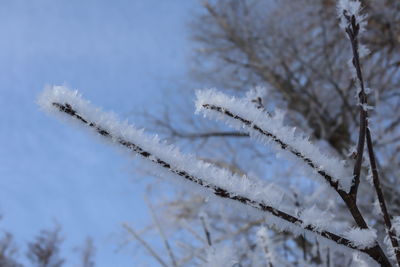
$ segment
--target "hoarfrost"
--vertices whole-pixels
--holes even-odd
[[[366,16],[362,14],[361,13],[361,2],[357,0],[353,1],[354,0],[338,0],[337,5],[337,10],[338,16],[340,19],[340,27],[345,30],[345,29],[349,24],[349,22],[346,16],[350,17],[354,16],[356,20],[356,22],[360,24],[360,32],[363,32],[367,23],[366,20]]]
[[[301,218],[303,222],[303,226],[308,226],[308,225],[312,226],[315,230],[319,231],[328,229],[331,224],[332,220],[334,217],[333,215],[326,211],[323,212],[314,205],[311,207],[303,210],[300,214],[300,218]]]
[[[311,161],[314,166],[313,171],[323,171],[330,175],[334,181],[338,182],[340,188],[348,192],[351,186],[352,180],[351,170],[346,166],[343,161],[333,156],[326,155],[320,151],[318,147],[311,143],[308,139],[305,134],[291,127],[285,126],[283,122],[284,113],[278,109],[272,117],[266,112],[257,108],[250,102],[245,99],[239,99],[235,97],[231,97],[213,90],[197,90],[196,113],[200,112],[209,117],[226,122],[234,128],[247,132],[252,137],[265,144],[272,143],[276,150],[286,152],[282,155],[288,155],[289,159],[293,159],[292,154],[300,155],[304,158],[303,163]],[[289,153],[287,148],[292,148],[296,152]],[[310,169],[310,164],[303,164],[306,169]],[[213,110],[210,106],[219,108],[219,110]],[[261,130],[265,134],[260,134]]]
[[[376,244],[377,234],[376,230],[374,229],[373,229],[352,228],[350,229],[344,233],[344,236],[350,240],[353,244],[353,245],[358,247],[362,249],[368,248],[373,246]]]

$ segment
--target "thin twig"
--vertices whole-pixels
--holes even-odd
[[[399,244],[397,238],[396,232],[392,225],[389,213],[387,209],[386,204],[383,192],[380,183],[378,168],[377,167],[375,155],[372,142],[371,134],[369,129],[367,126],[367,136],[366,134],[368,152],[369,156],[372,174],[373,182],[382,213],[388,236],[389,236],[396,258],[398,264],[400,265],[400,257]]]
[[[183,220],[183,223],[179,225],[182,227],[183,227],[189,232],[197,239],[202,243],[206,244],[207,242],[207,240],[198,234],[197,233],[194,229],[190,227],[190,225],[185,221],[187,220]]]
[[[175,256],[167,239],[156,215],[153,207],[150,201],[146,198],[146,202],[152,215],[153,219],[160,234],[163,240],[164,244],[165,247],[168,252],[170,258],[173,266],[176,267],[178,266],[176,260]]]
[[[202,223],[202,228],[203,226],[204,231],[207,241],[208,245],[211,246],[212,246],[211,235],[206,223],[205,218],[204,216],[200,216],[200,219]]]
[[[346,27],[346,32],[351,42],[352,50],[353,54],[353,58],[352,62],[357,74],[357,78],[359,82],[360,89],[358,95],[359,99],[360,123],[358,140],[357,147],[356,161],[354,166],[353,175],[353,184],[351,188],[350,192],[357,201],[357,193],[360,181],[360,177],[365,143],[365,135],[367,124],[367,112],[365,108],[366,102],[366,96],[364,88],[364,83],[361,68],[359,57],[358,44],[358,37],[360,26],[356,19],[354,15],[349,17],[344,10],[344,15],[350,25]]]
[[[141,238],[131,227],[126,224],[123,224],[123,227],[138,241],[143,245],[143,246],[149,253],[151,255],[164,267],[168,267],[168,266],[161,258],[151,247],[148,243]]]
[[[237,132],[216,132],[196,133],[186,133],[174,131],[173,134],[174,135],[178,137],[189,139],[205,138],[216,137],[249,137],[249,135],[245,133]]]
[[[394,251],[398,265],[400,265],[400,252],[397,237],[395,231],[392,227],[390,216],[387,209],[382,189],[380,185],[380,182],[373,145],[370,129],[368,127],[368,113],[365,107],[367,104],[367,97],[364,90],[364,84],[360,61],[358,47],[359,49],[358,37],[360,26],[354,15],[348,16],[344,10],[344,17],[348,20],[348,25],[346,28],[346,32],[351,42],[353,54],[353,65],[356,71],[360,87],[360,91],[358,95],[360,103],[359,102],[360,116],[360,126],[359,139],[357,147],[357,157],[354,172],[354,184],[351,191],[354,195],[356,200],[357,190],[359,184],[361,168],[365,139],[366,137],[371,170],[372,170],[373,182],[382,213],[386,229]]]

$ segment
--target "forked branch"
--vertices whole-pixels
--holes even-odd
[[[334,178],[321,168],[310,158],[301,153],[301,152],[271,132],[265,129],[253,121],[250,120],[232,112],[228,108],[211,104],[203,103],[201,108],[221,114],[241,123],[249,129],[256,132],[278,144],[281,149],[288,151],[314,170],[337,192],[344,202],[359,228],[368,229],[368,226],[356,203],[356,199],[351,191],[348,193],[339,187],[337,178]],[[384,266],[391,266],[381,247],[377,244],[373,249],[380,259],[380,263]]]
[[[312,225],[305,225],[301,219],[291,215],[279,209],[266,204],[261,201],[256,201],[244,196],[233,193],[219,186],[212,184],[192,175],[187,171],[181,169],[175,168],[172,164],[161,159],[137,145],[119,136],[113,136],[113,134],[95,123],[90,121],[74,110],[70,104],[53,102],[52,105],[57,108],[60,112],[64,113],[76,119],[85,125],[95,130],[98,134],[123,146],[138,154],[142,157],[156,164],[166,170],[184,179],[207,189],[213,194],[222,198],[232,200],[265,212],[277,218],[320,236],[351,249],[353,249],[367,254],[381,264],[389,264],[386,259],[381,257],[376,251],[376,246],[369,248],[360,248],[353,244],[354,242],[344,237],[325,230],[319,231]]]
[[[351,192],[356,200],[357,194],[357,190],[360,180],[361,166],[363,155],[365,139],[366,139],[369,158],[373,181],[374,188],[376,192],[388,236],[391,242],[397,262],[400,266],[400,254],[399,245],[395,231],[392,226],[391,219],[388,211],[386,205],[383,192],[380,183],[379,173],[377,168],[376,159],[373,147],[373,143],[370,130],[368,127],[368,113],[367,108],[368,102],[364,87],[364,83],[360,61],[358,36],[360,31],[360,25],[355,15],[348,15],[345,9],[343,15],[347,22],[346,33],[350,40],[353,54],[353,58],[352,62],[357,74],[357,78],[360,87],[358,95],[359,99],[360,120],[359,137],[357,148],[357,157],[354,169],[354,183],[351,189]]]

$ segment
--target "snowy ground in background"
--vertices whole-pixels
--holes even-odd
[[[74,247],[83,245],[86,236],[93,236],[97,249],[97,266],[133,266],[134,262],[132,251],[124,250],[115,255],[115,250],[120,241],[121,222],[128,221],[141,228],[149,218],[142,198],[145,182],[131,183],[134,176],[131,159],[124,157],[116,150],[97,141],[85,133],[55,120],[40,112],[35,102],[38,95],[46,84],[66,84],[81,91],[85,97],[106,110],[113,110],[123,116],[131,111],[151,107],[162,99],[162,90],[172,85],[171,78],[184,74],[188,48],[186,24],[189,20],[195,1],[111,1],[49,0],[31,1],[9,0],[0,2],[0,109],[0,120],[2,124],[0,132],[0,213],[5,216],[0,222],[0,230],[8,230],[14,233],[19,245],[31,239],[42,229],[52,227],[56,221],[62,226],[62,233],[66,239],[63,246],[69,265],[73,265],[78,257],[73,251]],[[146,261],[145,255],[140,259]]]

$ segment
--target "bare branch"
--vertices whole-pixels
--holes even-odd
[[[173,134],[175,136],[187,139],[207,138],[214,137],[249,137],[249,135],[245,133],[237,132],[216,132],[196,133],[183,133],[175,131]]]
[[[365,141],[365,135],[367,120],[367,112],[364,106],[366,103],[366,97],[363,78],[360,64],[358,47],[359,49],[358,41],[358,37],[360,26],[356,19],[354,15],[348,16],[345,10],[343,15],[347,20],[349,24],[346,28],[346,32],[351,42],[352,49],[353,53],[353,58],[352,62],[357,74],[357,78],[359,82],[360,89],[358,94],[359,100],[359,108],[360,114],[359,121],[359,133],[357,147],[356,161],[354,167],[353,176],[353,185],[351,189],[351,193],[356,199],[358,187],[359,187],[361,170]]]
[[[386,205],[383,192],[380,184],[380,180],[374,152],[371,134],[369,128],[367,127],[366,133],[367,145],[370,163],[372,174],[374,187],[375,189],[382,213],[387,233],[389,237],[392,244],[396,259],[400,266],[400,254],[399,245],[395,229],[392,226],[391,219],[388,211]]]
[[[176,267],[177,267],[177,263],[175,257],[175,256],[167,239],[156,215],[153,207],[150,201],[146,198],[146,201],[151,212],[153,219],[160,234],[163,240],[166,250],[167,250],[173,266]]]
[[[34,241],[28,244],[29,249],[27,255],[32,264],[45,267],[60,267],[64,264],[65,260],[60,257],[60,246],[62,239],[59,234],[61,229],[57,226],[54,230],[49,231],[47,230],[41,231]]]
[[[123,226],[138,242],[142,244],[144,248],[148,251],[150,255],[154,257],[163,267],[169,267],[156,252],[152,249],[150,245],[140,237],[140,235],[135,232],[131,227],[124,223]]]
[[[208,229],[206,221],[205,216],[200,216],[200,218],[202,225],[207,241],[208,245],[211,246],[212,246],[211,235],[209,229]]]

